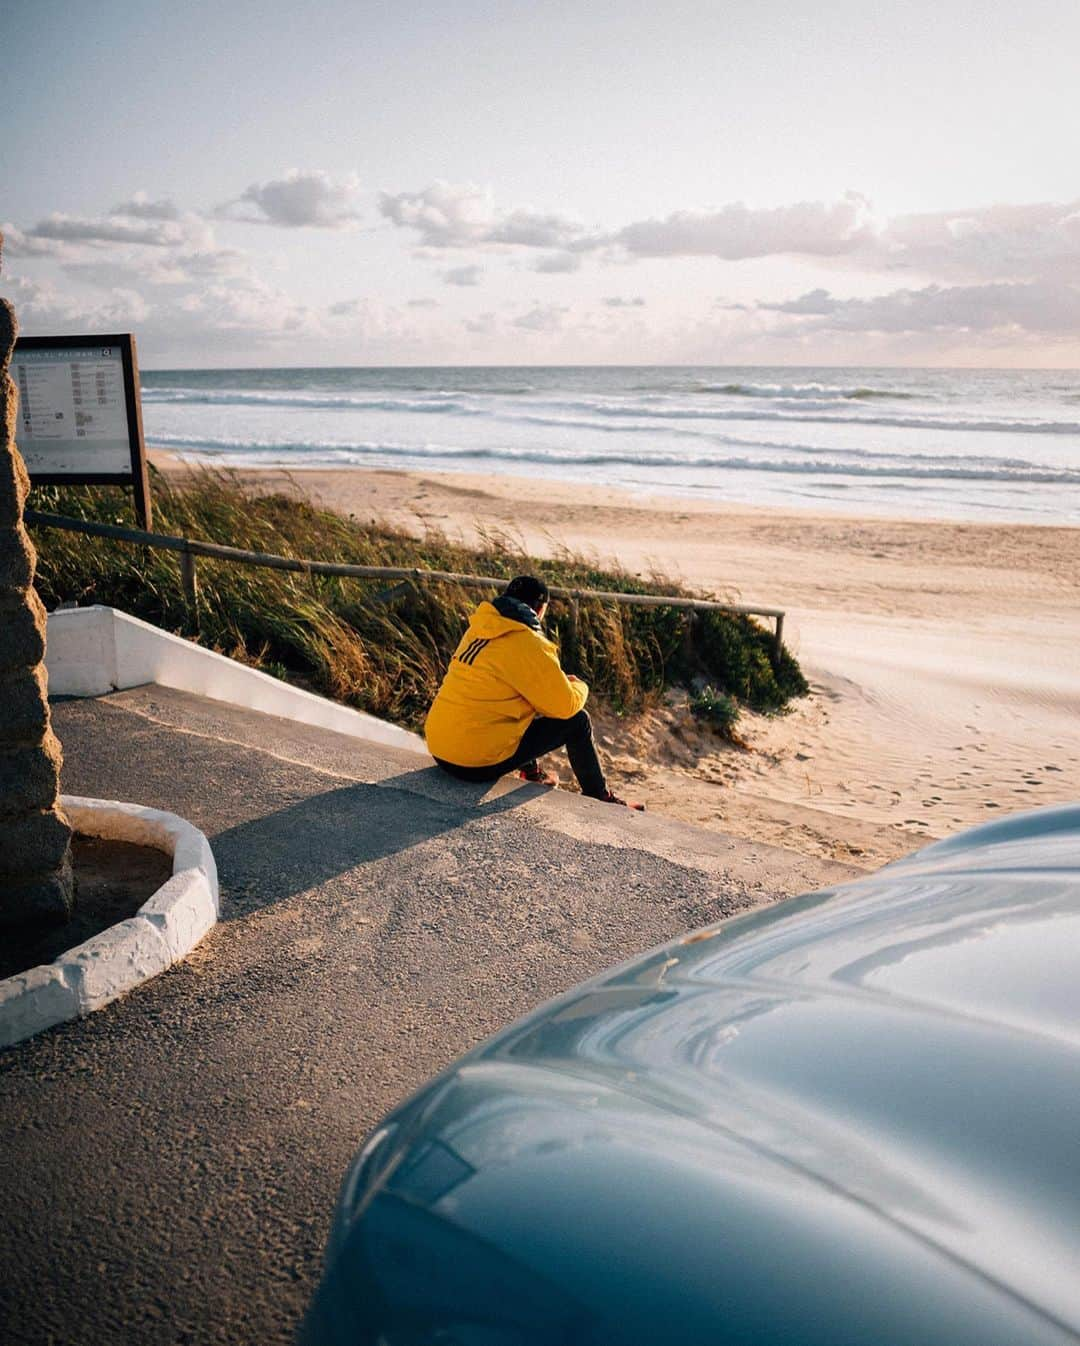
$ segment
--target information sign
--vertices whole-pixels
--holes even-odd
[[[137,514],[144,529],[151,527],[151,508],[143,435],[135,340],[130,334],[113,335],[20,337],[15,344],[11,373],[19,393],[17,441],[33,484],[113,484],[133,486]]]

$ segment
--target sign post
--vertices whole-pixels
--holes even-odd
[[[12,357],[11,374],[19,390],[17,440],[33,484],[107,484],[132,486],[137,519],[144,530],[152,526],[152,509],[142,424],[138,369],[134,337],[130,334],[111,335],[19,337]]]

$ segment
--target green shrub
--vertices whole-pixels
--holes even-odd
[[[696,719],[708,725],[724,737],[731,739],[741,712],[738,704],[730,694],[716,690],[710,684],[691,696],[689,703],[690,710]]]

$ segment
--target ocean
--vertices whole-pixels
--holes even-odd
[[[555,478],[637,491],[784,507],[891,517],[1080,524],[1080,372],[783,367],[351,368],[146,371],[141,375],[146,442],[193,460],[229,467],[369,467],[508,474]]]

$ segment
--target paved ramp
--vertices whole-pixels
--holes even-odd
[[[55,706],[53,722],[65,748],[64,791],[134,801],[178,812],[209,834],[222,877],[223,921],[186,962],[87,1020],[59,1027],[0,1056],[0,1183],[6,1206],[0,1230],[0,1341],[12,1344],[288,1343],[314,1283],[339,1177],[361,1138],[383,1112],[462,1051],[536,1004],[600,970],[685,930],[759,903],[841,880],[854,870],[509,780],[487,788],[454,783],[419,757],[155,687]]]

